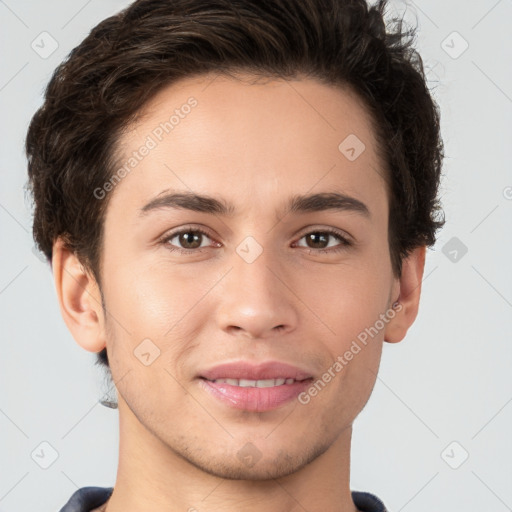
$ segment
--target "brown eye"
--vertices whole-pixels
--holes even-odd
[[[208,246],[202,245],[206,238],[211,241],[211,239],[206,232],[200,229],[193,229],[189,228],[187,229],[183,229],[170,234],[161,241],[169,251],[176,251],[184,253],[195,253],[200,252]]]
[[[353,244],[344,236],[340,232],[332,230],[319,230],[317,231],[313,231],[304,235],[301,239],[305,239],[307,245],[298,245],[301,247],[305,247],[315,251],[330,253],[340,251]],[[337,239],[340,243],[329,246],[330,239]]]
[[[321,249],[325,248],[328,243],[329,237],[332,235],[319,232],[317,233],[311,233],[305,236],[308,246],[315,249]]]
[[[202,233],[189,231],[190,232],[184,232],[177,235],[179,242],[183,248],[188,249],[195,249],[201,246],[201,243],[203,235]]]

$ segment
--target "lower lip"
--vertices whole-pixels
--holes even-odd
[[[277,408],[287,403],[296,398],[299,394],[307,389],[311,384],[312,379],[276,386],[264,388],[235,386],[225,383],[217,383],[203,379],[200,379],[202,387],[222,402],[234,408],[248,411],[261,412],[272,410]]]

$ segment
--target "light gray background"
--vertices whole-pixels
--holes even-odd
[[[447,221],[434,249],[428,251],[419,316],[403,342],[393,345],[385,343],[380,372],[372,398],[354,424],[351,489],[371,491],[380,496],[391,511],[440,511],[503,512],[512,509],[512,341],[512,246],[511,242],[512,196],[511,150],[512,70],[511,0],[392,2],[392,12],[407,12],[406,19],[420,26],[417,44],[428,70],[429,84],[442,111],[442,133],[446,149],[442,195]],[[2,66],[0,70],[1,142],[0,228],[1,232],[0,275],[1,346],[0,371],[0,510],[4,512],[57,511],[77,488],[88,485],[110,486],[115,483],[118,449],[117,412],[97,403],[106,389],[101,370],[94,366],[94,356],[78,347],[61,319],[50,269],[33,252],[29,204],[24,197],[27,167],[22,147],[29,120],[42,101],[42,91],[55,67],[95,24],[129,4],[121,0],[57,0],[42,2],[0,0]],[[56,51],[44,59],[30,47],[44,30],[59,43]],[[48,470],[40,467],[51,451],[39,444],[47,441],[59,454]],[[450,244],[465,244],[468,253],[457,252],[457,262]],[[458,56],[466,40],[469,48]]]

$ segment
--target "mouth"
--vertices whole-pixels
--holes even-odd
[[[207,379],[204,377],[200,377],[203,379],[208,381],[208,382],[220,384],[224,383],[233,386],[247,388],[269,388],[279,386],[296,384],[297,382],[312,381],[312,377],[304,379],[298,379],[282,377],[270,379],[257,379],[259,380],[245,379],[222,378],[216,379]]]
[[[312,373],[292,364],[275,360],[269,360],[257,363],[249,360],[240,359],[228,361],[201,371],[197,376],[201,389],[205,391],[210,399],[213,398],[216,404],[246,411],[261,412],[273,410],[291,403],[299,394],[307,389],[313,380]]]

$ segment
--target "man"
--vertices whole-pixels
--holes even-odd
[[[383,502],[371,493],[349,490],[352,423],[369,399],[376,379],[383,342],[400,342],[417,316],[426,251],[443,223],[437,198],[442,156],[438,111],[426,88],[421,62],[400,30],[386,33],[383,20],[385,1],[370,10],[363,1],[241,0],[234,2],[187,0],[139,0],[117,15],[100,23],[56,71],[46,92],[45,105],[35,114],[27,136],[30,184],[35,198],[34,237],[51,262],[61,313],[75,340],[86,350],[96,352],[117,386],[120,427],[119,463],[115,488],[81,488],[60,511],[217,511],[386,511]]]

